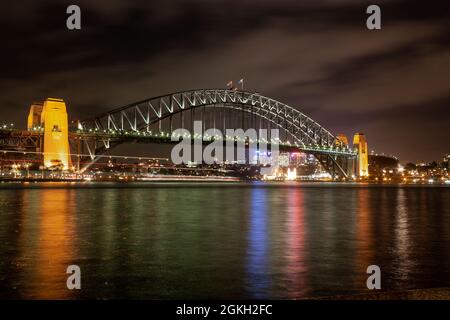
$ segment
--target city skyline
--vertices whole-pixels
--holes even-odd
[[[6,46],[1,66],[0,121],[13,122],[23,129],[29,105],[34,101],[53,96],[67,100],[70,119],[84,118],[138,100],[183,89],[225,87],[228,81],[245,78],[245,89],[275,98],[304,112],[335,134],[343,133],[350,137],[357,132],[365,132],[370,150],[398,156],[401,162],[427,162],[440,159],[449,152],[446,143],[450,137],[447,128],[450,81],[445,72],[450,60],[447,4],[441,0],[425,8],[417,2],[395,1],[379,1],[383,14],[383,30],[370,31],[365,28],[365,2],[346,1],[297,4],[291,0],[274,3],[246,1],[236,6],[219,0],[213,8],[202,1],[193,1],[188,4],[155,2],[151,4],[108,2],[92,4],[82,0],[78,4],[82,11],[82,30],[70,32],[65,28],[66,4],[47,1],[38,5],[22,0],[19,5],[13,4],[2,8],[3,18],[0,34]]]
[[[265,317],[304,313],[310,299],[314,309],[334,311],[326,301],[334,301],[399,300],[450,300],[450,111],[450,1],[403,0],[247,0],[237,1],[215,0],[81,0],[74,2],[56,0],[0,2],[0,37],[2,41],[0,84],[0,300],[137,300],[152,315],[212,317],[258,315]],[[116,303],[102,303],[102,308],[127,310]],[[353,306],[339,302],[339,306],[346,317]],[[372,307],[359,304],[359,318]],[[7,302],[15,312],[23,309]],[[377,302],[377,312],[385,313]]]

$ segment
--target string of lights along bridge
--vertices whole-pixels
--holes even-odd
[[[82,120],[69,123],[66,104],[62,99],[48,98],[42,102],[33,103],[29,110],[27,130],[20,130],[10,126],[0,127],[0,151],[13,153],[34,154],[44,168],[78,173],[83,172],[100,159],[110,150],[121,144],[128,143],[148,143],[148,147],[156,143],[176,143],[180,139],[190,139],[194,142],[200,140],[204,144],[219,140],[239,142],[236,136],[199,133],[194,132],[194,123],[200,121],[204,129],[214,128],[218,132],[225,133],[227,129],[255,129],[257,133],[265,129],[269,134],[265,137],[258,136],[255,141],[245,137],[243,143],[264,143],[270,147],[277,145],[281,151],[302,152],[314,155],[326,171],[336,180],[350,180],[368,176],[368,153],[367,142],[363,133],[355,133],[352,148],[346,136],[341,134],[336,136],[297,109],[254,92],[219,89],[199,89],[168,94],[140,101]],[[192,133],[180,135],[176,133],[177,128],[187,129]],[[274,129],[278,129],[279,135],[271,138],[270,132]]]

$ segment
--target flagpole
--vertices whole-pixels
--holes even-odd
[[[242,78],[238,81],[238,85],[240,82],[241,85],[241,89],[243,92],[244,88],[244,78]]]

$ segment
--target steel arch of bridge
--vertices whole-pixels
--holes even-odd
[[[92,158],[113,146],[126,141],[130,132],[138,134],[149,132],[152,125],[159,124],[165,119],[186,111],[202,107],[219,107],[252,114],[271,123],[291,136],[296,147],[301,150],[315,154],[321,163],[330,171],[336,171],[348,178],[349,172],[343,166],[340,160],[353,158],[355,153],[319,124],[301,112],[283,103],[254,92],[219,89],[199,89],[174,93],[151,98],[130,104],[78,122],[78,134],[96,134],[100,143],[93,146],[86,145]]]

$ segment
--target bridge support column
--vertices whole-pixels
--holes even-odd
[[[368,167],[368,148],[366,139],[364,134],[362,133],[356,133],[354,136],[353,144],[358,153],[358,155],[356,163],[356,172],[358,177],[367,177],[369,176]]]
[[[59,99],[48,98],[44,103],[41,115],[41,125],[44,129],[44,143],[43,147],[44,161],[44,166],[51,167],[62,166],[62,169],[67,170],[71,168],[71,163],[68,133],[68,117],[65,103],[63,100]]]

